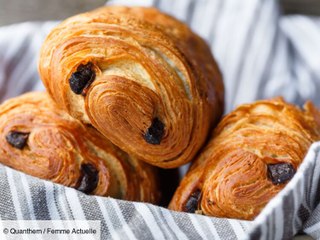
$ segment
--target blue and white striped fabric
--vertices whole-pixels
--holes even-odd
[[[281,193],[271,201],[259,216],[253,222],[208,217],[192,214],[174,212],[148,204],[122,201],[108,198],[89,196],[72,189],[31,177],[3,166],[0,167],[0,219],[5,220],[25,219],[40,220],[52,219],[57,220],[101,220],[102,239],[290,239],[299,232],[304,232],[316,239],[320,239],[320,156],[320,143],[314,143],[295,176]],[[194,31],[206,39],[222,71],[226,88],[226,112],[232,110],[236,105],[258,99],[282,95],[289,101],[301,105],[305,100],[310,99],[320,106],[320,19],[297,15],[283,16],[276,0],[113,0],[107,4],[116,4],[154,6],[188,23]],[[26,23],[0,28],[0,96],[1,100],[18,95],[26,91],[43,88],[39,80],[36,64],[40,46],[45,36],[57,22]]]

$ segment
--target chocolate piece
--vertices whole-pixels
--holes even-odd
[[[80,184],[78,188],[77,189],[87,194],[89,194],[95,190],[97,186],[99,181],[99,177],[97,169],[92,164],[86,163],[88,164],[82,164],[81,167],[82,176]]]
[[[276,185],[284,183],[291,179],[294,175],[296,171],[292,165],[288,163],[281,163],[277,164],[269,164],[267,165],[268,171],[268,177],[272,182],[272,183]]]
[[[22,150],[25,146],[27,142],[29,134],[30,133],[25,133],[16,131],[12,131],[8,133],[6,137],[6,141],[12,146],[18,149]]]
[[[200,190],[196,190],[196,191],[192,193],[190,197],[186,203],[184,209],[185,212],[191,213],[195,213],[198,208],[198,203],[200,199],[201,192]]]
[[[151,125],[147,130],[147,131],[144,136],[144,138],[149,144],[158,145],[159,145],[161,141],[164,134],[164,125],[158,118],[154,118]]]
[[[77,69],[77,71],[72,74],[69,80],[70,87],[72,91],[76,94],[81,94],[85,95],[85,91],[91,84],[94,80],[95,76],[95,73],[92,68],[92,64],[90,63],[89,63],[85,65],[80,65]]]

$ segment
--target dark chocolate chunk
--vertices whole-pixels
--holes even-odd
[[[268,177],[272,182],[272,183],[276,185],[284,183],[291,179],[294,175],[296,171],[292,165],[288,163],[281,163],[277,164],[269,164],[267,165],[268,171]]]
[[[16,131],[12,131],[8,133],[6,137],[6,141],[12,146],[18,149],[22,149],[24,148],[26,144],[28,139],[29,133],[25,133]]]
[[[198,208],[198,203],[200,199],[201,192],[200,190],[196,190],[196,191],[192,193],[190,197],[186,203],[184,209],[185,212],[191,213],[195,213],[195,212]]]
[[[147,130],[144,136],[144,139],[150,144],[159,145],[161,141],[164,134],[164,125],[158,118],[154,118],[151,125]]]
[[[69,80],[70,87],[72,91],[76,94],[85,94],[84,92],[86,88],[88,88],[94,80],[95,76],[95,73],[92,68],[92,64],[90,63],[89,63],[85,65],[80,65],[77,69],[77,71],[72,74]]]
[[[95,190],[97,186],[99,181],[99,177],[97,169],[92,164],[86,163],[88,164],[82,164],[81,167],[82,176],[79,187],[77,189],[87,194],[89,194]]]

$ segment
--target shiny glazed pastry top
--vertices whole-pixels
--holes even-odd
[[[294,175],[312,143],[320,139],[320,113],[310,102],[306,103],[303,110],[289,104],[280,98],[276,99],[258,101],[252,104],[244,104],[223,118],[214,132],[212,139],[191,167],[178,188],[171,202],[169,207],[174,210],[200,213],[211,216],[244,219],[253,219],[271,199],[281,190]]]
[[[104,196],[110,196],[115,198],[156,203],[160,198],[156,183],[156,174],[154,168],[129,156],[107,140],[93,128],[85,126],[79,121],[74,119],[58,108],[46,93],[30,93],[6,101],[0,107],[0,162],[15,169],[37,177],[75,188],[85,193]]]
[[[204,142],[212,125],[218,121],[223,111],[224,90],[220,73],[209,48],[203,40],[192,32],[186,25],[169,16],[164,14],[153,8],[133,8],[112,6],[99,9],[72,17],[57,26],[48,36],[42,47],[39,65],[40,75],[49,93],[56,102],[74,117],[87,124],[91,124],[106,137],[123,150],[151,164],[165,168],[177,167],[191,160]]]

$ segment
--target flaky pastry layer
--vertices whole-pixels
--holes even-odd
[[[170,208],[174,210],[200,213],[211,216],[244,219],[252,219],[259,214],[262,209],[287,183],[291,179],[304,158],[311,144],[320,139],[320,113],[311,102],[306,103],[303,110],[285,102],[280,98],[269,100],[263,100],[250,104],[241,105],[235,110],[224,117],[215,130],[209,143],[195,161],[179,186],[170,204]]]
[[[107,196],[129,200],[157,203],[161,195],[157,185],[157,173],[154,168],[130,156],[115,146],[93,128],[85,125],[73,118],[58,107],[46,93],[33,92],[9,100],[0,105],[0,162],[10,167],[36,177],[75,188],[88,194]]]
[[[62,108],[84,123],[91,124],[114,144],[129,153],[151,164],[165,168],[178,167],[191,160],[203,144],[211,127],[217,122],[223,113],[224,91],[221,75],[206,43],[183,23],[153,8],[125,7],[112,6],[71,17],[56,27],[48,36],[42,47],[39,65],[40,75],[50,95]]]

